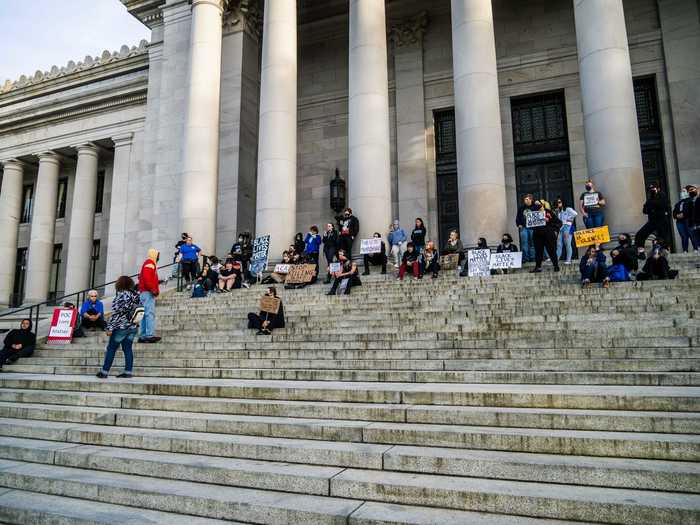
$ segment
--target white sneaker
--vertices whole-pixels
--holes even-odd
[[[565,260],[564,265],[570,265],[573,263],[570,261],[566,261]]]
[[[246,282],[243,282],[242,285],[244,287],[247,289],[250,288],[250,284]]]

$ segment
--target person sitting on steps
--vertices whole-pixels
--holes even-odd
[[[19,358],[29,357],[33,354],[36,342],[36,336],[32,331],[32,323],[30,319],[23,319],[20,324],[20,328],[11,330],[6,335],[4,341],[3,348],[0,352],[0,371],[6,362],[10,364],[15,363]]]
[[[257,329],[256,335],[271,335],[272,331],[277,328],[285,328],[285,323],[284,308],[281,300],[277,314],[261,311],[257,314],[252,312],[248,314],[248,329]],[[265,296],[278,298],[276,288],[274,287],[270,287],[265,291]]]
[[[426,274],[430,273],[433,279],[437,279],[440,269],[440,265],[439,261],[440,257],[438,251],[435,247],[435,243],[432,241],[428,241],[425,248],[423,255],[424,265],[424,273]]]
[[[587,287],[594,283],[601,283],[606,289],[609,285],[609,281],[607,273],[606,258],[605,254],[601,251],[597,245],[594,245],[589,247],[581,259],[579,266],[581,275],[582,286]]]
[[[240,272],[235,270],[235,261],[228,259],[218,275],[218,288],[220,292],[229,292],[235,289],[240,288],[241,284],[240,279]]]
[[[382,275],[386,274],[387,257],[386,252],[386,246],[383,240],[381,243],[381,249],[379,253],[371,254],[364,254],[363,258],[364,266],[364,271],[362,275],[370,275],[370,265],[374,265],[381,266],[381,273]],[[375,238],[381,238],[381,233],[375,232],[373,236]]]
[[[678,275],[678,270],[672,270],[669,265],[668,258],[668,252],[666,248],[666,244],[664,240],[660,238],[654,240],[652,250],[645,263],[641,271],[637,273],[636,277],[637,281],[658,280],[662,280],[675,279]]]
[[[337,255],[341,266],[341,270],[332,274],[334,280],[331,288],[327,295],[349,295],[352,287],[357,286],[361,286],[361,282],[358,270],[357,265],[351,261],[347,253],[347,251],[340,249]]]
[[[105,329],[106,323],[104,317],[104,306],[102,302],[98,297],[98,292],[95,290],[89,290],[87,298],[82,305],[80,311],[79,326],[84,329],[93,328],[101,330]]]
[[[413,242],[408,242],[406,251],[403,256],[401,266],[400,266],[398,279],[403,281],[404,276],[409,268],[411,269],[414,279],[422,279],[421,270],[421,256],[415,248]]]

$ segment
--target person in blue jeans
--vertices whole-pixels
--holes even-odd
[[[589,179],[585,184],[586,191],[580,195],[579,206],[585,226],[589,229],[601,227],[605,224],[605,214],[604,210],[606,206],[606,200],[603,194],[596,190],[593,181]]]
[[[572,241],[572,226],[576,216],[578,215],[576,211],[565,205],[561,197],[558,197],[556,201],[555,211],[562,224],[559,234],[557,246],[557,260],[561,259],[561,255],[565,250],[566,256],[565,264],[570,266],[573,252]]]
[[[523,198],[523,203],[518,209],[516,217],[516,224],[519,230],[521,249],[523,254],[522,258],[523,262],[533,262],[535,259],[535,254],[533,238],[533,230],[526,227],[526,213],[532,211],[534,199],[533,195],[527,193]]]
[[[133,376],[133,356],[132,345],[137,332],[137,327],[132,321],[135,310],[140,304],[139,296],[134,290],[135,284],[129,276],[120,276],[115,285],[116,295],[112,305],[112,313],[108,323],[106,333],[109,337],[102,369],[95,375],[99,378],[103,379],[108,377],[117,349],[121,346],[125,356],[125,367],[124,372],[118,375],[119,378],[129,378]]]
[[[681,200],[675,204],[672,214],[676,224],[678,232],[681,238],[682,250],[684,253],[688,253],[690,244],[692,241],[693,250],[697,253],[700,246],[700,239],[695,234],[693,220],[693,210],[695,198],[697,197],[697,187],[690,185],[685,187],[681,194]]]
[[[581,283],[584,288],[589,286],[593,283],[601,283],[604,288],[608,288],[610,280],[608,276],[607,260],[604,254],[597,245],[589,247],[585,254],[582,257],[579,265],[581,276]]]

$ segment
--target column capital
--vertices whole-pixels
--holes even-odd
[[[194,10],[197,6],[209,4],[219,9],[222,13],[228,4],[228,0],[192,0],[192,10]]]
[[[63,156],[56,152],[52,150],[46,150],[48,151],[41,152],[36,155],[40,163],[50,163],[59,164],[63,158]]]
[[[13,168],[22,169],[26,168],[29,165],[25,162],[15,158],[9,158],[11,159],[0,160],[0,164],[5,168],[3,169],[9,169]]]
[[[91,142],[85,143],[73,146],[76,150],[79,157],[85,155],[93,156],[97,157],[100,148],[95,144]]]
[[[238,5],[229,7],[226,11],[224,15],[223,29],[226,34],[244,31],[260,42],[263,30],[263,14],[261,9],[257,3],[252,0],[241,0]]]
[[[130,132],[115,136],[114,135],[111,139],[114,144],[115,148],[127,146],[131,145],[133,141],[134,134],[133,132]]]
[[[411,17],[395,22],[392,26],[389,32],[389,39],[397,48],[422,42],[424,36],[429,22],[429,17],[426,10]]]

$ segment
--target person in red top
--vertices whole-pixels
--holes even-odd
[[[156,323],[155,308],[156,298],[159,294],[159,280],[157,270],[157,264],[159,257],[159,252],[153,248],[148,249],[148,257],[144,262],[140,271],[138,281],[138,289],[140,293],[140,301],[144,308],[144,316],[140,326],[140,336],[137,342],[144,343],[156,343],[162,339],[155,336],[155,327]]]

